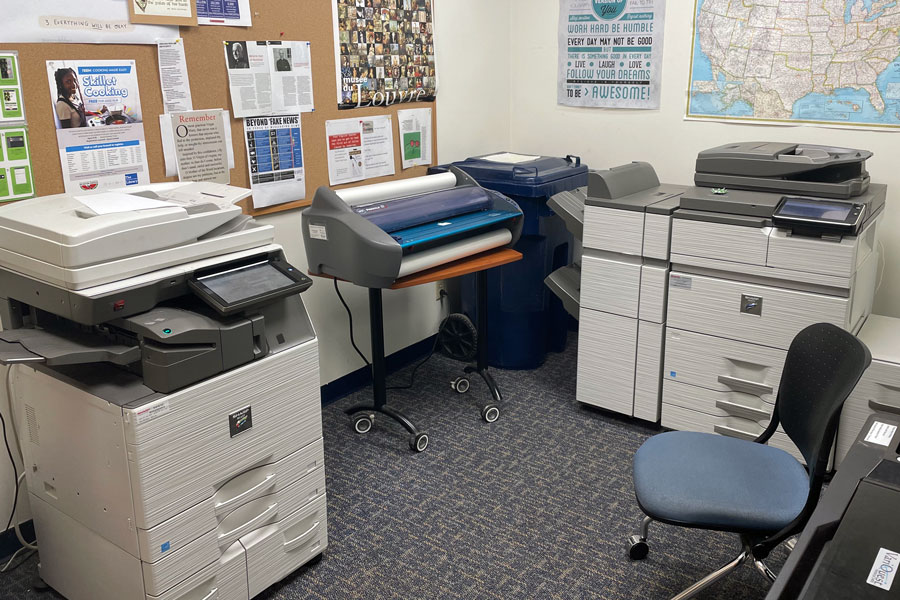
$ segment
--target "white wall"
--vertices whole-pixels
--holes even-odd
[[[873,182],[888,184],[888,198],[882,233],[886,260],[883,281],[876,298],[875,312],[900,318],[900,238],[893,233],[900,230],[900,170],[895,166],[900,148],[900,132],[866,131],[806,126],[784,127],[688,121],[683,119],[689,74],[694,0],[671,0],[666,3],[666,17],[661,109],[653,111],[571,108],[556,105],[558,0],[517,0],[511,19],[510,151],[549,155],[578,154],[591,168],[602,169],[637,160],[648,161],[653,165],[662,181],[678,184],[692,184],[695,157],[700,150],[735,141],[756,140],[815,143],[866,149],[876,154],[867,164]]]
[[[0,519],[4,528],[8,519],[12,505],[14,488],[13,481],[13,473],[5,447],[2,443],[2,433],[0,433]],[[6,432],[16,464],[17,472],[21,475],[23,467],[16,447],[17,441],[13,433],[7,388],[7,368],[0,366],[0,408],[6,423]],[[19,495],[19,502],[16,513],[16,518],[20,523],[31,519],[24,479]]]

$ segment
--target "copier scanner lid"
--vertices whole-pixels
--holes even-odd
[[[79,289],[128,277],[188,261],[269,243],[272,237],[271,227],[258,226],[234,203],[250,195],[250,190],[220,184],[201,182],[173,182],[125,189],[90,195],[63,194],[30,199],[0,207],[0,266],[68,289]]]
[[[846,199],[865,193],[869,184],[869,176],[865,168],[865,161],[872,156],[871,151],[816,145],[769,142],[740,142],[721,146],[699,152],[696,162],[695,185],[702,186],[815,195],[830,198]]]
[[[782,177],[819,169],[823,167],[849,163],[863,163],[873,155],[869,151],[827,146],[770,142],[741,142],[717,147],[699,152],[695,169],[699,172],[765,177]]]
[[[177,245],[192,241],[241,214],[241,208],[232,203],[248,195],[248,190],[219,184],[189,183],[184,185],[145,189],[137,193],[117,192],[83,195],[61,194],[24,200],[0,209],[0,247],[44,260],[55,265],[74,268],[102,260],[109,260]]]

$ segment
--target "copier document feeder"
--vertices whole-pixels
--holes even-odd
[[[284,259],[281,247],[272,243],[272,228],[243,215],[234,202],[250,194],[247,190],[213,183],[174,183],[88,197],[61,195],[26,200],[0,209],[0,363],[9,365],[10,403],[25,464],[27,487],[39,545],[41,578],[69,600],[249,599],[321,553],[327,544],[325,490],[319,392],[317,340],[300,295],[312,282]]]
[[[452,166],[450,172],[410,179],[335,191],[323,186],[317,190],[311,206],[303,211],[303,235],[310,272],[341,278],[367,288],[388,288],[399,278],[485,251],[515,244],[522,231],[523,213],[514,201],[497,192],[480,187],[474,179]]]

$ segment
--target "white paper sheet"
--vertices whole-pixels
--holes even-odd
[[[141,210],[172,207],[177,206],[170,202],[163,201],[125,193],[111,192],[104,192],[95,194],[74,196],[78,201],[97,215],[102,215]]]
[[[428,108],[418,109],[398,110],[397,112],[402,169],[406,169],[415,166],[432,164],[432,109]]]
[[[159,121],[165,168],[165,175],[169,177],[177,176],[177,161],[175,152],[174,132],[169,115],[159,115]],[[232,137],[231,118],[230,111],[223,110],[224,116],[225,135],[229,169],[233,169],[235,164],[233,145],[231,144]]]
[[[159,71],[163,98],[164,112],[189,111],[193,110],[193,106],[185,55],[183,40],[179,38],[165,40],[158,40],[158,53]]]
[[[225,41],[224,49],[233,113],[238,118],[314,111],[310,42],[272,41]]]
[[[128,4],[121,0],[92,0],[85,2],[73,2],[69,0],[37,0],[39,1],[9,3],[9,10],[3,10],[3,41],[9,43],[101,43],[124,44],[155,44],[157,39],[179,37],[179,27],[173,26],[134,24],[130,23]]]
[[[244,119],[244,135],[254,208],[261,208],[277,204],[305,199],[305,172],[303,158],[301,123],[301,115],[293,115],[250,118]]]
[[[372,117],[343,119],[326,121],[326,136],[328,157],[329,179],[331,185],[337,185],[395,173],[393,147],[393,138],[392,119],[390,114]]]
[[[198,21],[198,25],[216,25],[250,27],[252,23],[249,0],[242,0],[223,2],[219,0],[196,0]]]

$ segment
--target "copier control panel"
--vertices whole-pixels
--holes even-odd
[[[784,196],[780,201],[773,214],[773,221],[776,226],[793,228],[800,233],[817,234],[834,234],[855,235],[858,231],[866,209],[865,204],[808,198]]]

